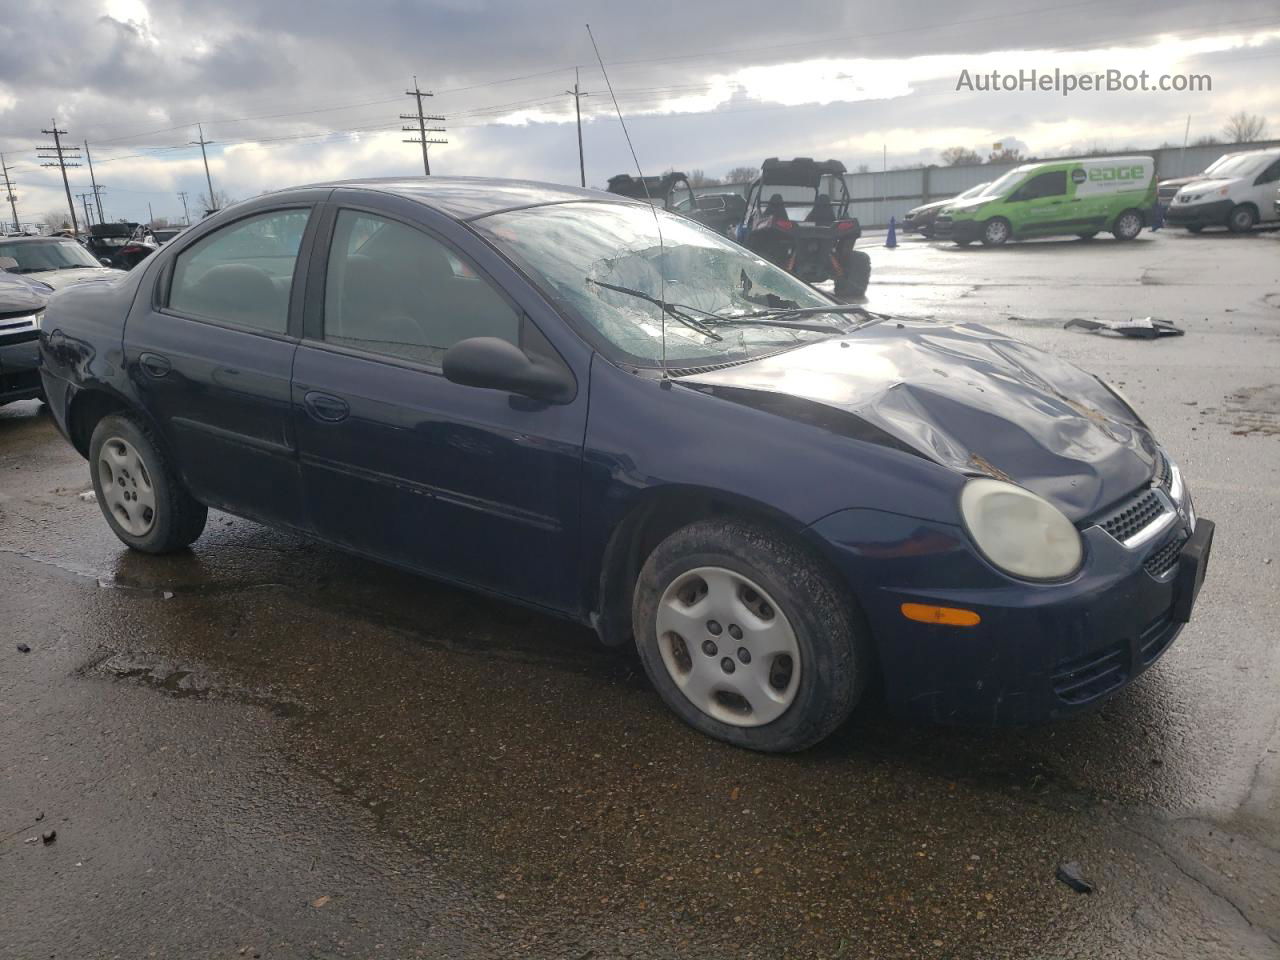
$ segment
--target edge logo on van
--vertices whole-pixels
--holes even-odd
[[[1100,181],[1131,180],[1144,178],[1144,167],[1139,165],[1108,168],[1091,168],[1088,172],[1088,179],[1095,182]],[[1080,180],[1076,180],[1073,171],[1073,181],[1080,182]]]

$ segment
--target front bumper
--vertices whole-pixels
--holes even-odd
[[[38,341],[35,336],[0,339],[0,404],[38,397],[42,391],[39,367]]]
[[[1227,200],[1199,203],[1174,203],[1170,205],[1165,215],[1166,224],[1176,226],[1220,226],[1225,225],[1229,214],[1234,207],[1233,201]]]
[[[985,224],[980,221],[969,219],[957,220],[940,216],[934,220],[933,229],[935,239],[944,240],[953,240],[957,242],[973,242],[981,239]]]
[[[973,550],[964,531],[954,526],[867,510],[852,510],[831,515],[810,528],[847,577],[861,603],[877,648],[887,702],[893,710],[938,722],[1023,725],[1062,717],[1102,702],[1134,680],[1168,649],[1181,630],[1203,575],[1213,528],[1211,520],[1188,521],[1184,514],[1139,550],[1126,547],[1098,525],[1082,530],[1087,558],[1081,572],[1065,583],[1025,584],[998,573]],[[902,603],[920,603],[976,610],[982,621],[972,628],[935,625],[905,619]],[[1201,560],[1183,560],[1187,553],[1199,553]]]

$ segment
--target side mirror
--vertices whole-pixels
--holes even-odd
[[[576,380],[563,365],[532,358],[508,341],[493,337],[475,337],[460,341],[446,351],[442,365],[444,375],[449,381],[463,385],[500,390],[554,403],[568,403],[576,394]]]
[[[107,258],[99,258],[101,264],[108,267],[112,266],[111,261]]]

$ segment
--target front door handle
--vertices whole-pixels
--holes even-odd
[[[304,395],[304,405],[310,415],[316,420],[333,423],[342,421],[349,415],[350,409],[347,402],[335,396],[311,390]]]
[[[145,373],[156,378],[161,378],[167,375],[171,370],[171,363],[167,358],[157,354],[145,352],[139,355],[139,364]]]

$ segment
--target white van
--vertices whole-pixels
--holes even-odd
[[[1178,190],[1166,214],[1166,222],[1171,226],[1184,226],[1193,233],[1197,233],[1207,226],[1224,226],[1233,232],[1246,233],[1259,223],[1273,223],[1280,219],[1273,201],[1280,179],[1280,147],[1234,154],[1214,168],[1211,178],[1188,184]]]

